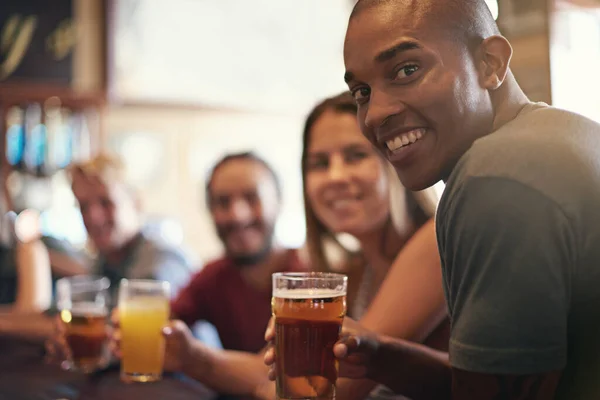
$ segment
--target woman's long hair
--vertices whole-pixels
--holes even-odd
[[[330,255],[332,251],[341,255],[343,266],[343,272],[349,276],[348,301],[351,306],[357,293],[365,266],[365,261],[362,256],[360,250],[351,250],[342,244],[335,233],[331,232],[318,218],[315,214],[308,197],[306,187],[308,149],[310,144],[312,128],[318,119],[327,111],[356,116],[357,112],[357,105],[349,92],[345,92],[339,95],[326,99],[316,106],[309,114],[306,120],[303,133],[301,165],[303,184],[303,191],[307,232],[307,248],[312,269],[318,271],[330,271],[335,270]],[[408,218],[414,233],[431,218],[435,209],[435,201],[428,201],[427,196],[421,193],[415,193],[404,188],[401,184],[392,166],[387,161],[383,160],[386,165],[385,170],[388,176],[390,192],[390,215],[388,221],[389,229],[399,230],[401,226],[405,226]],[[385,255],[386,237],[383,237],[382,250]]]

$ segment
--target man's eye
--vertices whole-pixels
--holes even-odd
[[[419,66],[417,65],[412,64],[408,64],[399,69],[396,76],[397,78],[402,79],[410,76],[419,70]]]
[[[356,101],[360,101],[364,100],[369,97],[370,93],[370,89],[366,87],[362,87],[352,91],[353,96]]]

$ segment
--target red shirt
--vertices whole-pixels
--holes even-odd
[[[171,302],[171,309],[174,316],[189,325],[201,320],[207,321],[214,325],[218,332],[222,344],[225,349],[251,352],[257,353],[265,346],[264,335],[268,322],[271,316],[271,287],[266,291],[258,291],[247,284],[243,279],[240,273],[241,267],[237,267],[231,259],[223,258],[207,264],[204,268],[193,276],[189,284],[181,290],[177,297]],[[282,266],[281,272],[296,272],[305,270],[296,250],[289,250],[288,255],[288,262]]]

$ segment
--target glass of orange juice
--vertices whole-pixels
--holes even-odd
[[[168,282],[147,280],[132,280],[122,279],[119,290],[119,314],[121,334],[121,350],[122,354],[121,369],[121,379],[126,382],[150,382],[162,379],[165,345],[162,329],[168,322],[170,312],[169,308],[170,288]]]

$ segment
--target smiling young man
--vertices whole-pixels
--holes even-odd
[[[264,332],[271,314],[272,273],[284,271],[303,271],[305,267],[296,250],[283,248],[278,245],[274,236],[276,222],[280,214],[282,196],[280,183],[273,169],[261,158],[250,152],[228,154],[215,164],[210,174],[206,187],[206,199],[216,230],[225,250],[225,256],[207,264],[202,270],[194,275],[190,282],[171,304],[172,317],[183,320],[188,326],[203,320],[214,324],[224,349],[256,353],[265,347]]]
[[[348,364],[367,364],[366,375],[416,400],[425,399],[484,400],[491,399],[600,399],[600,299],[600,212],[600,125],[581,116],[529,101],[510,72],[511,45],[501,36],[484,0],[359,0],[351,16],[345,42],[346,81],[358,104],[358,119],[364,134],[392,163],[405,186],[417,191],[443,180],[447,183],[436,220],[446,296],[452,323],[449,357],[405,342],[380,337],[376,347],[371,340],[346,339],[335,351]],[[362,352],[362,357],[347,357]]]

